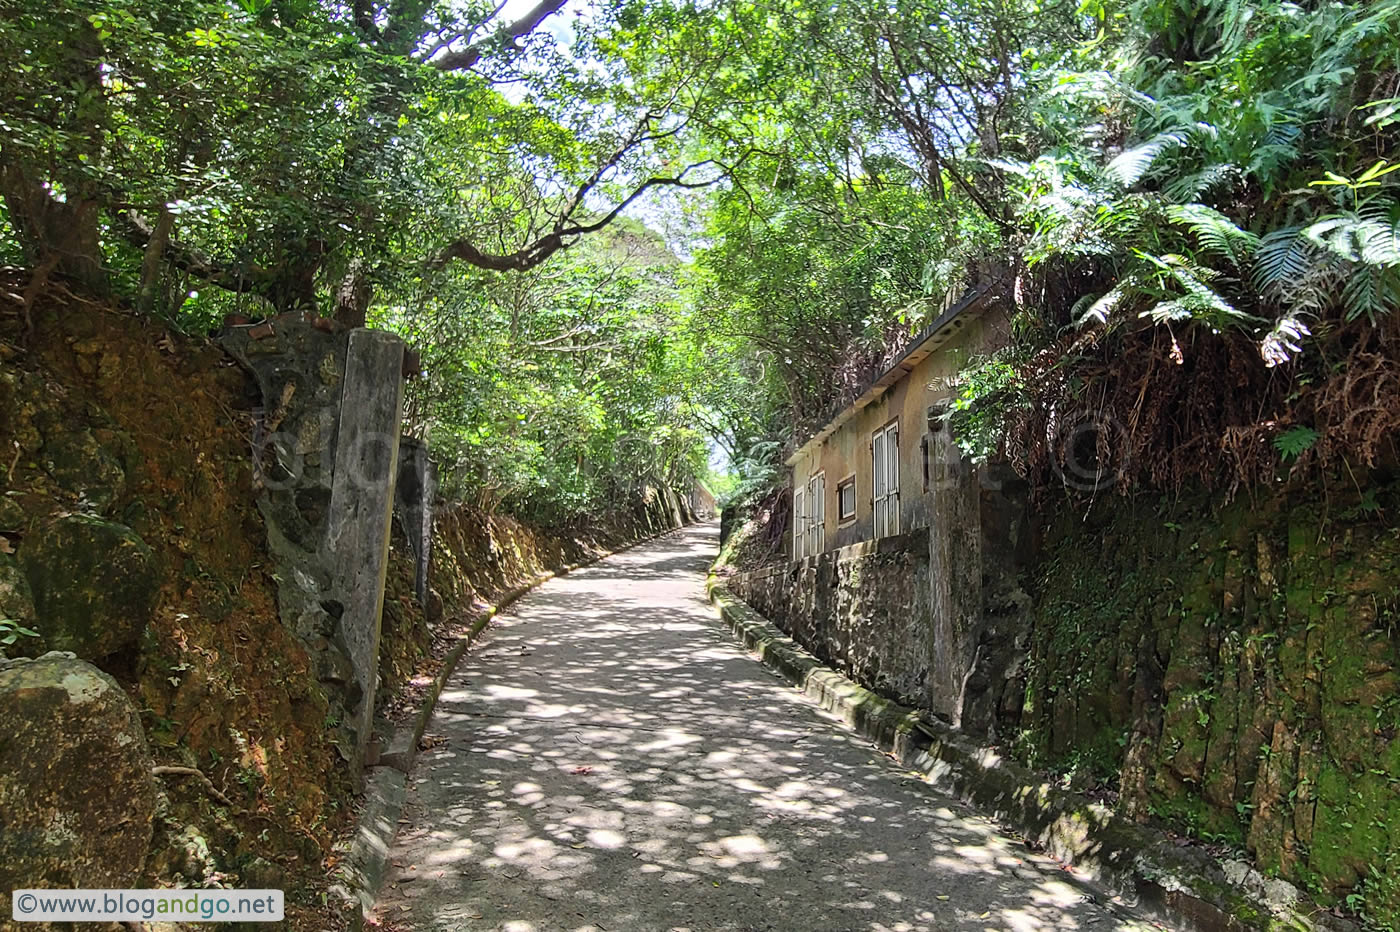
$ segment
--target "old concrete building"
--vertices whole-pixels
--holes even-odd
[[[1010,324],[994,288],[985,286],[968,292],[915,338],[908,348],[851,404],[803,444],[785,461],[791,472],[794,501],[790,556],[800,559],[855,543],[930,526],[933,493],[940,483],[956,481],[961,472],[959,457],[939,416],[952,395],[959,366],[970,357],[1004,345]]]
[[[1010,327],[1001,293],[994,285],[972,290],[940,315],[853,403],[797,449],[789,459],[794,493],[788,562],[733,577],[733,590],[820,658],[888,698],[925,709],[949,723],[984,737],[1006,732],[1019,714],[1021,665],[1030,605],[1022,584],[1029,538],[1024,484],[1002,465],[976,467],[962,458],[941,415],[956,390],[956,373],[970,358],[1004,345]]]

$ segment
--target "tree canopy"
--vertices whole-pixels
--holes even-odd
[[[212,327],[224,315],[308,311],[400,329],[424,350],[426,379],[413,389],[412,428],[432,434],[463,493],[493,505],[559,515],[605,504],[612,480],[683,481],[716,447],[755,476],[770,477],[777,454],[844,404],[922,326],[973,283],[996,284],[1015,317],[1015,339],[994,359],[970,361],[954,416],[970,455],[1010,454],[1029,474],[1050,475],[1071,410],[1125,427],[1124,474],[1147,484],[1254,480],[1288,468],[1383,459],[1396,416],[1392,312],[1400,294],[1395,139],[1400,113],[1400,4],[1263,0],[898,0],[892,4],[665,0],[546,0],[497,4],[455,0],[129,0],[7,0],[0,18],[0,166],[2,258],[116,297],[188,328]]]
[[[971,287],[991,290],[1011,321],[1003,348],[963,360],[947,418],[969,458],[1006,458],[1048,496],[1074,456],[1126,489],[1237,488],[1396,467],[1400,388],[1400,0],[307,0],[0,0],[0,262],[30,268],[25,307],[50,283],[99,295],[193,332],[214,329],[228,315],[318,314],[397,330],[421,351],[423,375],[409,387],[405,429],[428,438],[451,496],[553,525],[589,520],[649,484],[683,486],[725,461],[731,497],[782,503],[781,458],[854,397],[914,336]],[[1400,918],[1400,884],[1382,866],[1350,891],[1302,876],[1327,903],[1350,903],[1378,926]]]

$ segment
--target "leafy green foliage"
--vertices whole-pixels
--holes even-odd
[[[1007,432],[1008,421],[1026,406],[1028,397],[1019,366],[1004,352],[974,361],[960,371],[961,384],[943,416],[953,433],[954,441],[963,455],[979,465],[1000,452],[1001,443]]]
[[[1296,426],[1282,433],[1273,440],[1274,446],[1285,459],[1291,459],[1295,460],[1315,444],[1319,436],[1318,432],[1307,426]]]
[[[1048,84],[1046,126],[1055,130],[1049,151],[1011,175],[1019,189],[1022,215],[1037,225],[1026,255],[1032,263],[1092,257],[1109,264],[1120,280],[1111,303],[1120,310],[1134,309],[1159,323],[1201,322],[1214,329],[1241,328],[1264,345],[1279,320],[1309,316],[1376,317],[1395,308],[1395,216],[1386,178],[1395,166],[1376,160],[1354,180],[1334,170],[1380,142],[1364,121],[1358,133],[1319,133],[1350,112],[1377,109],[1363,97],[1371,86],[1370,69],[1400,56],[1394,33],[1400,14],[1396,3],[1333,4],[1309,13],[1291,3],[1204,3],[1188,18],[1172,3],[1140,2],[1130,5],[1141,22],[1162,24],[1158,35],[1124,30],[1118,48],[1096,61],[1106,70],[1093,82],[1079,72]],[[1072,138],[1073,128],[1117,122],[1147,138],[1104,161],[1101,145]],[[1266,345],[1265,361],[1277,365],[1293,355],[1274,342]],[[1316,195],[1328,187],[1339,192],[1332,211]]]
[[[452,497],[548,523],[562,524],[601,513],[651,484],[684,488],[708,470],[702,413],[685,395],[699,371],[691,365],[683,310],[676,304],[675,283],[679,262],[653,232],[626,220],[537,270],[509,275],[462,271],[435,277],[432,292],[403,294],[401,304],[377,307],[371,321],[397,331],[422,349],[423,377],[410,383],[407,407],[410,430],[427,437],[442,470],[444,491]]]
[[[0,618],[0,647],[10,647],[16,644],[22,638],[36,638],[40,636],[38,632],[11,619],[5,618]]]

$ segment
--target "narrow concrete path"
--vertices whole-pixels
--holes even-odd
[[[725,635],[704,595],[704,575],[718,544],[713,525],[691,528],[547,584],[518,603],[482,648],[470,653],[444,692],[430,732],[441,742],[421,756],[411,782],[409,806],[377,913],[384,927],[404,930],[735,930],[1120,929],[1137,927],[1088,900],[1070,875],[998,832],[996,827],[902,770],[755,661]]]

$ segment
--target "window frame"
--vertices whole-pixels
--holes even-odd
[[[858,493],[856,477],[856,473],[851,473],[838,482],[836,486],[836,498],[838,522],[838,528],[848,526],[856,522],[858,515]],[[848,515],[842,509],[842,493],[849,488],[851,495],[851,509]]]
[[[897,535],[900,531],[900,498],[899,419],[895,418],[873,431],[871,436],[872,474],[872,538]]]
[[[809,518],[807,555],[817,555],[824,551],[825,545],[826,502],[825,471],[819,470],[809,476],[806,486]]]
[[[801,485],[794,488],[793,501],[793,518],[792,522],[793,538],[792,552],[794,561],[799,561],[805,558],[806,528],[806,485]]]

